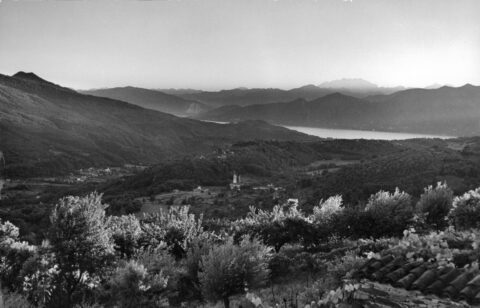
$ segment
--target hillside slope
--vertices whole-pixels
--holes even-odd
[[[160,91],[134,87],[119,87],[115,88],[99,89],[94,90],[82,91],[82,93],[97,96],[105,97],[117,100],[125,101],[145,108],[155,110],[180,116],[188,116],[195,115],[203,111],[205,111],[210,108],[204,104],[191,100],[187,100],[176,96],[164,93]]]
[[[82,94],[46,81],[31,73],[19,73],[11,77],[0,74],[0,150],[4,153],[7,166],[6,172],[9,177],[55,174],[68,172],[75,169],[92,166],[120,165],[125,163],[146,164],[158,163],[171,156],[188,155],[211,150],[225,143],[254,139],[303,140],[312,140],[312,137],[261,122],[249,122],[232,125],[222,125],[175,117],[175,116],[142,108],[125,102]]]

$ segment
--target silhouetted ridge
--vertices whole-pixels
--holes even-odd
[[[37,75],[31,72],[26,72],[20,71],[13,75],[12,76],[12,77],[20,79],[28,80],[33,81],[42,82],[51,84],[51,82],[49,82],[41,78]]]
[[[64,92],[68,92],[71,94],[76,94],[76,91],[56,84],[52,82],[46,80],[31,72],[20,71],[15,74],[11,76],[5,75],[0,74],[0,82],[1,84],[16,88],[20,90],[25,91],[32,93],[34,92],[38,94],[44,93],[46,91]]]

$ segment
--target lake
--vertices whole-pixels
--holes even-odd
[[[284,126],[284,127],[304,133],[310,135],[312,135],[323,138],[346,139],[365,139],[388,140],[400,140],[416,138],[439,138],[443,139],[454,138],[450,136],[445,136],[422,134],[405,133],[395,132],[370,131],[360,130],[337,129],[319,128],[311,127],[293,126]]]
[[[361,130],[337,129],[295,126],[287,126],[278,124],[276,125],[280,126],[303,133],[323,138],[344,139],[362,139],[385,140],[401,140],[417,138],[439,138],[441,139],[456,138],[452,136],[448,136],[424,134],[420,134],[396,132],[371,131]],[[229,122],[212,121],[204,120],[206,122],[210,122],[220,124],[228,124]]]

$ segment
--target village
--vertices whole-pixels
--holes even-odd
[[[260,185],[254,179],[240,175],[234,172],[230,183],[226,186],[213,186],[205,187],[199,186],[189,191],[175,189],[171,192],[163,193],[148,197],[143,197],[135,198],[143,204],[141,210],[136,216],[141,216],[145,214],[150,214],[168,210],[173,206],[190,205],[192,213],[203,214],[207,217],[227,217],[236,216],[235,213],[239,216],[247,211],[250,206],[255,205],[259,207],[271,208],[274,204],[281,204],[298,205],[299,199],[288,196],[284,187],[276,186],[271,183]]]

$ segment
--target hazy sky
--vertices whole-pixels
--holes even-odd
[[[0,0],[0,73],[12,74],[19,70],[32,71],[44,78],[73,88],[86,88],[131,85],[144,87],[165,88],[172,87],[214,89],[240,87],[278,87],[287,88],[341,78],[363,78],[381,85],[425,86],[434,83],[458,85],[466,83],[480,84],[480,0],[472,0],[215,0],[142,1],[112,0],[56,1]]]

